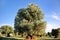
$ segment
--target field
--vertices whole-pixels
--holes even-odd
[[[0,37],[0,40],[24,40],[24,38],[17,38],[13,37],[15,38],[9,37]],[[38,38],[38,40],[60,40],[60,38]]]

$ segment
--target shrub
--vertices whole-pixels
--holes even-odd
[[[2,37],[2,34],[0,32],[0,37]]]

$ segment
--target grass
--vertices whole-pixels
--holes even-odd
[[[20,38],[12,37],[0,37],[0,40],[24,40],[24,38]],[[38,40],[60,40],[60,38],[38,38]]]
[[[0,37],[0,40],[24,40],[24,38],[20,38],[12,37]]]

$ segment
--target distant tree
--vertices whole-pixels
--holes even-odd
[[[56,29],[52,29],[51,35],[52,33],[53,37],[54,35],[56,39],[58,36],[58,30]]]
[[[58,38],[60,38],[60,28],[56,29],[58,30]]]
[[[44,15],[41,10],[37,5],[31,4],[26,8],[23,8],[19,9],[17,14],[15,18],[15,25],[14,23],[15,30],[21,33],[24,33],[25,32],[29,34],[33,34],[33,33],[37,34],[41,35],[39,34],[44,34],[45,33],[46,23],[43,19],[44,17]]]
[[[3,29],[2,33],[6,33],[7,34],[11,32],[13,32],[13,28],[11,26],[7,25],[2,25],[4,26],[1,26],[2,31]]]
[[[50,37],[51,37],[51,33],[49,32],[46,34]]]

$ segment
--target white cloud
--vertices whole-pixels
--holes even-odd
[[[55,29],[60,28],[60,26],[55,24],[47,24],[46,31],[47,32],[51,32],[52,29]]]
[[[52,18],[56,20],[60,20],[59,16],[55,15],[52,15]]]
[[[53,20],[52,20],[52,22],[48,23],[47,23],[46,32],[51,32],[52,29],[55,29],[60,28],[60,25],[56,24],[52,24],[53,22],[53,21],[56,22],[54,21],[55,20],[59,21],[60,21],[60,16],[58,16],[58,13],[54,12],[50,12],[53,14],[45,15],[45,17],[49,19],[50,18],[51,19],[51,18],[55,19]],[[51,20],[48,21],[47,22],[48,22]]]
[[[60,16],[59,18],[58,13],[54,12],[53,11],[51,17],[56,20],[60,20]]]
[[[50,12],[53,14],[45,15],[46,18],[52,18],[56,20],[59,20],[60,22],[60,16],[58,16],[58,13],[54,12]]]

